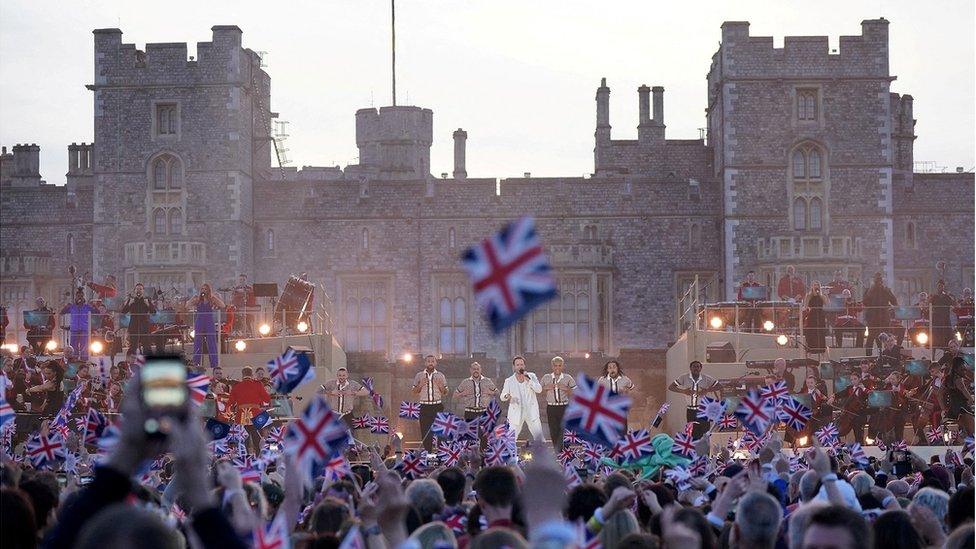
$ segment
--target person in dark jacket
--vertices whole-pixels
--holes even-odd
[[[937,284],[937,289],[935,294],[930,297],[929,302],[931,306],[931,348],[936,349],[946,349],[950,340],[954,338],[950,313],[951,309],[954,305],[954,300],[950,294],[946,292],[945,281],[940,279]]]
[[[872,285],[865,293],[863,300],[865,322],[868,328],[868,336],[865,343],[865,355],[871,355],[879,334],[889,328],[891,323],[890,307],[897,305],[897,300],[891,290],[885,286],[881,272],[875,272]]]
[[[128,356],[137,353],[141,348],[143,352],[148,351],[151,342],[150,333],[150,322],[149,315],[156,312],[155,305],[144,294],[144,285],[139,283],[135,285],[135,293],[128,296],[120,312],[131,315],[127,331],[129,347],[127,352]]]
[[[23,324],[27,332],[26,338],[34,353],[39,355],[44,353],[46,344],[52,339],[55,326],[55,316],[54,311],[47,306],[44,298],[39,296],[35,300],[36,308],[26,313]]]

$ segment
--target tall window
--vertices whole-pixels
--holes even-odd
[[[357,278],[353,280],[343,280],[342,287],[344,336],[342,345],[346,351],[388,351],[388,309],[389,297],[387,280]]]
[[[906,234],[905,239],[906,243],[906,247],[912,249],[916,248],[916,228],[914,222],[908,222],[906,226]]]
[[[170,209],[169,216],[169,220],[170,234],[178,235],[182,233],[183,229],[183,218],[181,210],[178,208]]]
[[[362,246],[363,250],[368,250],[369,248],[369,234],[368,229],[364,228],[362,230]]]
[[[266,246],[266,250],[269,254],[273,254],[275,250],[275,232],[271,229],[267,229],[266,234],[266,240],[265,242]]]
[[[177,107],[175,103],[160,103],[155,105],[156,112],[155,118],[156,135],[175,135],[178,130],[178,122]]]
[[[154,159],[152,163],[151,176],[151,186],[153,190],[161,190],[178,189],[182,188],[182,168],[179,159],[172,155],[168,154],[163,154]]]
[[[818,117],[818,90],[814,88],[807,89],[802,88],[796,90],[796,107],[797,119],[801,121],[816,121]]]
[[[792,229],[800,231],[824,231],[827,218],[827,190],[829,186],[827,181],[824,150],[818,145],[811,142],[803,142],[790,152],[789,194],[792,205]]]
[[[531,350],[537,352],[584,352],[592,350],[593,341],[591,329],[591,312],[593,300],[590,276],[583,275],[561,277],[558,282],[560,296],[537,308],[531,316]]]
[[[435,302],[438,328],[438,351],[443,354],[467,355],[468,351],[468,307],[469,283],[464,277],[456,276],[441,276],[434,279]]]
[[[455,228],[451,227],[448,233],[448,244],[449,248],[456,248],[456,235]]]
[[[163,209],[157,209],[153,211],[153,221],[154,233],[160,235],[165,235],[167,227],[166,215]]]
[[[73,234],[68,233],[66,241],[66,251],[68,256],[74,255],[75,251],[75,243]]]

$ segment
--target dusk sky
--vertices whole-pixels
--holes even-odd
[[[461,126],[468,132],[467,169],[470,177],[548,176],[578,176],[593,171],[594,94],[601,77],[609,79],[613,138],[636,138],[638,85],[664,85],[667,132],[669,138],[697,138],[705,122],[705,78],[725,20],[749,20],[752,36],[772,36],[779,47],[785,35],[827,35],[835,48],[840,35],[859,35],[861,20],[883,16],[890,21],[892,92],[913,94],[916,130],[915,160],[974,169],[974,2],[966,0],[921,4],[917,1],[637,2],[413,1],[397,2],[398,103],[431,108],[435,114],[431,172],[452,172],[452,131]],[[66,2],[3,0],[0,10],[0,144],[35,143],[41,146],[41,173],[48,182],[62,184],[67,167],[66,145],[92,141],[92,96],[83,86],[93,81],[92,29],[118,26],[125,42],[141,48],[148,42],[188,42],[193,56],[196,42],[210,41],[212,25],[233,24],[242,28],[245,47],[264,52],[272,82],[272,109],[290,123],[287,145],[293,166],[355,163],[354,111],[361,107],[390,105],[390,0],[298,2],[124,1]]]

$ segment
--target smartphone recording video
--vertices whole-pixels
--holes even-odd
[[[149,435],[166,434],[166,418],[182,421],[186,416],[189,397],[186,383],[187,377],[186,367],[179,356],[157,356],[148,358],[140,370],[141,402],[148,415],[144,429]]]

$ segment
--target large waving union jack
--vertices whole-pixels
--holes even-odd
[[[65,452],[64,440],[59,436],[50,434],[46,435],[37,433],[31,438],[26,447],[28,455],[35,467],[40,468],[47,466],[52,462],[64,458]]]
[[[441,442],[437,448],[437,456],[441,464],[447,467],[451,467],[457,464],[460,460],[462,451],[464,447],[461,445],[448,442]]]
[[[643,456],[653,454],[654,450],[651,444],[651,437],[647,430],[641,429],[641,430],[628,432],[621,441],[618,441],[620,453],[626,461],[635,461],[639,459]]]
[[[494,332],[499,333],[511,325],[533,308],[557,295],[556,283],[534,227],[534,220],[530,217],[523,217],[503,227],[498,233],[465,251],[462,256],[462,262],[473,284],[475,298],[486,314]]]
[[[207,395],[211,379],[207,374],[196,374],[187,377],[186,382],[189,394],[193,403],[198,406],[202,405]]]
[[[420,453],[412,451],[405,453],[400,464],[400,473],[405,477],[412,479],[423,477],[426,468],[424,458]]]
[[[402,401],[399,410],[399,417],[404,419],[419,420],[420,414],[420,407],[418,403]]]
[[[289,424],[285,440],[285,451],[295,457],[297,461],[303,464],[306,472],[311,472],[316,464],[323,465],[330,456],[342,451],[348,443],[350,438],[347,427],[337,414],[331,410],[326,401],[320,396],[316,396],[306,409],[302,416]]]
[[[439,435],[447,439],[452,439],[457,437],[460,431],[462,420],[453,414],[446,412],[438,412],[432,424],[431,429],[434,433]]]
[[[676,433],[674,437],[673,452],[682,456],[694,459],[697,455],[693,438],[692,436],[683,432]]]
[[[627,415],[632,401],[627,395],[613,394],[603,385],[581,373],[577,377],[577,386],[567,407],[564,418],[564,427],[576,432],[579,437],[611,448],[620,438],[626,427]]]
[[[755,390],[751,390],[749,393],[741,397],[740,403],[735,411],[735,414],[746,428],[758,434],[764,432],[773,420],[775,413],[775,405],[772,399],[767,399],[760,396]]]
[[[787,397],[776,410],[777,418],[791,428],[799,431],[803,429],[812,416],[812,411],[798,400],[792,397]]]
[[[832,421],[814,433],[819,443],[823,446],[827,446],[838,439],[839,435],[839,431],[836,425]]]
[[[267,364],[268,371],[276,392],[282,394],[288,394],[297,387],[315,378],[314,373],[308,354],[303,352],[297,352],[290,347],[284,354],[271,360]]]
[[[108,424],[107,418],[94,408],[89,408],[83,432],[83,438],[84,444],[96,444]]]

